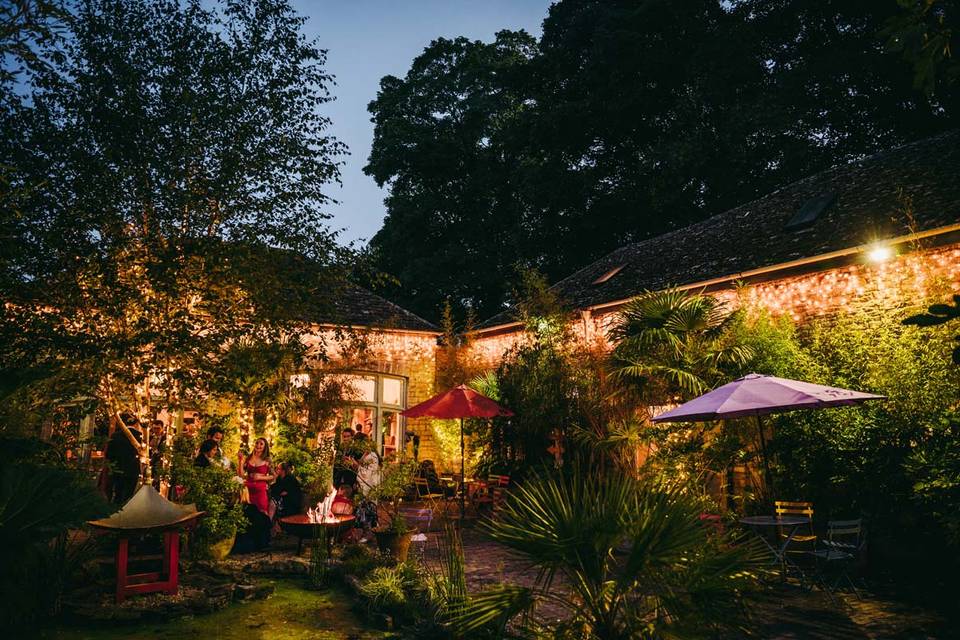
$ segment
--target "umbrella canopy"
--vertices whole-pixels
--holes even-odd
[[[697,422],[753,416],[804,409],[816,409],[854,405],[870,400],[884,399],[885,396],[820,385],[799,381],[758,374],[749,374],[653,418],[653,422]]]
[[[507,417],[515,415],[509,410],[501,406],[493,400],[473,390],[465,385],[460,385],[448,391],[409,408],[400,414],[406,417],[430,417],[451,419],[456,418],[480,418]]]

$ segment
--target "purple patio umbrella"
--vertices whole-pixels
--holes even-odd
[[[766,452],[766,446],[761,419],[763,415],[806,409],[816,409],[855,405],[868,400],[885,399],[884,396],[752,373],[720,387],[653,418],[653,422],[703,422],[715,420],[756,416],[766,480],[772,491],[772,484]]]

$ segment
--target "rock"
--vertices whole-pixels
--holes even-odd
[[[255,600],[265,599],[274,593],[275,587],[270,584],[236,584],[234,591],[234,599],[238,601]]]
[[[256,589],[256,585],[250,584],[236,584],[234,587],[234,598],[240,601],[253,599]]]
[[[310,563],[308,559],[296,558],[290,558],[286,559],[265,559],[256,561],[249,563],[243,567],[244,573],[258,575],[283,575],[287,576],[292,575],[300,576],[307,575],[310,569]]]
[[[232,597],[236,589],[237,585],[232,582],[227,582],[208,586],[203,590],[207,597],[213,599],[219,599],[226,598],[228,602]]]
[[[258,600],[267,598],[273,594],[275,590],[275,586],[271,584],[261,584],[256,586],[255,592],[253,598]]]

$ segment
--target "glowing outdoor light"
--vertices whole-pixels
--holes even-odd
[[[868,251],[867,256],[868,260],[876,263],[883,262],[889,259],[893,256],[893,251],[889,246],[883,245],[876,245]]]

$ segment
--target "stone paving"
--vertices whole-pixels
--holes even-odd
[[[960,638],[960,630],[955,631],[945,619],[933,612],[869,592],[862,593],[863,599],[859,600],[852,594],[838,593],[835,602],[819,590],[806,591],[790,584],[774,589],[762,600],[751,606],[751,621],[757,637],[778,640],[877,640],[884,639],[911,640]],[[507,582],[532,587],[536,577],[536,570],[509,550],[487,539],[477,529],[467,528],[462,532],[468,586],[472,592]],[[435,563],[437,555],[436,532],[416,551],[429,564]],[[541,615],[550,618],[562,615],[562,609],[540,611]],[[563,589],[562,582],[556,587]]]

